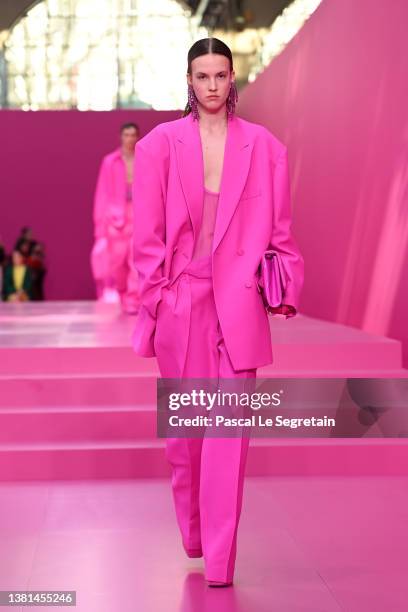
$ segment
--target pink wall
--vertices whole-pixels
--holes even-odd
[[[0,111],[0,234],[9,251],[13,246],[16,236],[24,225],[31,226],[37,239],[45,243],[48,269],[45,288],[46,299],[93,299],[95,295],[89,262],[89,255],[93,240],[92,210],[94,189],[101,157],[119,145],[118,134],[120,125],[126,121],[134,121],[139,124],[142,136],[158,123],[179,117],[182,112],[128,111],[96,112],[64,111],[27,112],[19,111]]]
[[[408,362],[408,41],[406,30],[408,19],[408,4],[406,0],[357,0],[324,0],[298,34],[252,85],[240,93],[239,114],[247,119],[266,125],[288,146],[291,172],[294,221],[293,228],[305,257],[305,284],[300,308],[306,314],[358,327],[366,331],[404,340],[405,366]]]

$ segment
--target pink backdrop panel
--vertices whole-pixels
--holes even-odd
[[[32,112],[0,110],[0,235],[9,251],[12,247],[21,227],[25,225],[32,227],[35,237],[45,244],[48,270],[45,285],[45,299],[62,300],[92,299],[96,296],[89,262],[89,256],[93,241],[93,224],[92,220],[93,198],[99,165],[103,156],[118,146],[120,124],[134,120],[140,127],[142,136],[159,123],[180,117],[181,111],[157,111],[143,110],[99,112],[63,111],[44,111]]]
[[[293,204],[294,232],[305,258],[305,282],[300,308],[306,314],[360,328],[368,332],[399,339],[404,342],[405,364],[408,365],[408,103],[408,38],[406,34],[408,19],[408,2],[404,0],[383,1],[361,0],[324,0],[290,43],[240,96],[238,111],[241,116],[266,126],[288,145]]]

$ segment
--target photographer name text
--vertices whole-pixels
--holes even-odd
[[[255,426],[262,427],[287,427],[293,429],[300,427],[334,427],[336,423],[334,418],[328,417],[289,418],[279,415],[273,417],[265,417],[259,414],[254,414],[249,417],[236,418],[220,415],[213,417],[204,416],[200,415],[192,418],[180,417],[176,414],[169,417],[169,425],[172,427],[249,427]]]

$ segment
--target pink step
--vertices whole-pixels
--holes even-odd
[[[141,439],[116,442],[103,440],[62,443],[0,444],[0,480],[38,480],[169,477],[170,472],[164,451],[165,439],[145,440]],[[365,475],[408,476],[408,441],[403,439],[347,439],[327,440],[319,439],[297,440],[266,440],[257,438],[250,441],[246,474],[250,476],[314,476],[318,475],[337,476],[360,476]]]
[[[156,404],[156,385],[157,377],[137,372],[132,373],[94,374],[58,375],[45,374],[14,376],[0,376],[0,407],[24,407],[29,405],[43,408],[68,405],[72,406],[91,405],[97,406],[110,404],[115,406],[128,405],[131,400],[136,405],[143,405],[149,403]],[[277,369],[272,373],[268,373],[266,368],[259,368],[257,377],[284,378],[408,378],[408,370],[400,368],[362,369],[345,368],[337,370],[311,370]]]
[[[149,403],[156,403],[156,377],[141,375],[137,371],[133,373],[118,374],[77,374],[73,375],[65,374],[49,374],[0,376],[0,407],[15,407],[35,406],[43,408],[68,405],[73,406],[91,405],[95,406],[104,405],[120,406],[129,404],[142,405]]]
[[[0,375],[49,374],[73,374],[134,373],[159,376],[156,359],[138,357],[131,348],[131,337],[134,326],[135,317],[121,315],[117,305],[103,305],[95,301],[71,302],[26,303],[21,309],[18,305],[5,303],[0,313],[0,326],[2,330],[0,349]],[[269,317],[273,346],[274,363],[263,370],[263,375],[270,375],[278,369],[288,369],[292,371],[329,369],[335,371],[359,369],[393,369],[401,367],[401,343],[396,340],[371,334],[341,324],[315,319],[299,314],[294,320]]]
[[[51,373],[56,374],[116,374],[137,372],[143,375],[160,376],[155,358],[139,358],[130,347],[73,347],[24,348],[24,359],[21,354],[22,348],[0,348],[0,374],[17,375]],[[295,351],[292,343],[278,344],[278,333],[274,336],[273,351],[274,363],[263,368],[263,376],[269,376],[278,369],[289,369],[293,372],[306,368],[317,370],[330,369],[337,372],[359,368],[377,369],[400,368],[402,359],[401,346],[398,341],[380,337],[375,341],[367,343],[363,334],[359,341],[357,336],[342,343],[331,344],[329,352],[325,341],[317,339],[308,341],[299,336]],[[294,329],[290,335],[294,338]]]
[[[70,406],[55,408],[48,407],[46,410],[34,407],[20,408],[0,408],[0,444],[25,443],[47,443],[74,442],[83,440],[96,441],[101,440],[122,441],[141,438],[156,438],[156,410],[154,405],[146,406],[105,406]]]

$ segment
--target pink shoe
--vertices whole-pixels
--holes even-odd
[[[233,584],[232,580],[231,582],[227,582],[215,581],[207,580],[207,582],[208,586],[213,587],[227,587],[232,585]]]
[[[140,304],[125,293],[122,293],[120,296],[121,305],[123,313],[131,315],[134,315],[138,313]]]
[[[134,307],[130,306],[123,306],[122,308],[122,312],[129,315],[134,315],[138,314],[139,311],[139,307],[137,306]]]

